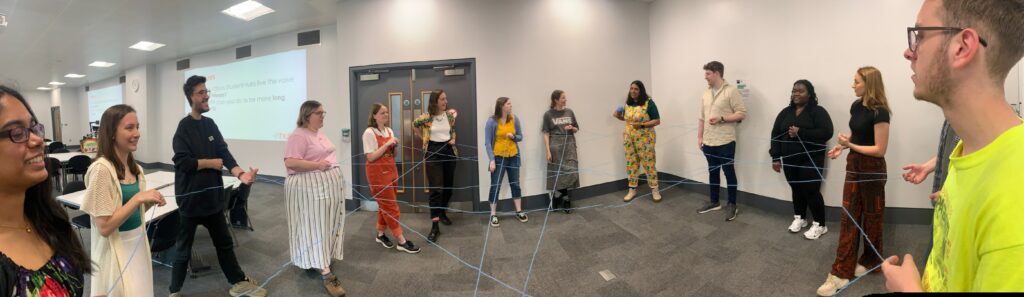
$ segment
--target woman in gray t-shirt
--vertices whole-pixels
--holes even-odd
[[[567,100],[564,90],[555,90],[551,95],[551,102],[550,109],[544,113],[542,128],[546,150],[547,170],[547,190],[554,191],[553,196],[552,208],[562,208],[566,214],[571,212],[571,207],[569,193],[570,189],[579,187],[579,182],[575,133],[579,131],[579,125],[572,110],[566,107]]]

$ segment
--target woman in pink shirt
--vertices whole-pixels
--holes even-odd
[[[297,128],[288,137],[284,160],[288,175],[285,184],[285,190],[291,260],[298,268],[319,270],[325,287],[331,296],[344,296],[345,292],[334,274],[330,270],[331,258],[343,260],[343,225],[345,213],[343,191],[343,178],[336,159],[335,147],[325,135],[318,130],[323,127],[325,111],[319,102],[310,100],[302,104],[297,122]]]

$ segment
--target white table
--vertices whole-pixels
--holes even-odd
[[[160,188],[158,191],[165,196],[174,196],[174,172],[160,171],[146,174],[147,186],[150,190]],[[161,218],[177,210],[176,199],[171,198],[167,198],[165,206],[157,206],[149,209],[143,218],[145,223]],[[57,196],[57,200],[66,205],[80,208],[86,192],[84,190]],[[237,186],[240,182],[237,178],[229,176],[223,176],[224,189]]]
[[[158,171],[145,174],[147,186],[152,189],[160,186],[172,184],[175,182],[175,173],[170,171]],[[226,178],[224,181],[225,185],[229,183]]]
[[[72,157],[80,155],[84,155],[90,157],[88,158],[93,159],[95,158],[97,154],[95,153],[67,152],[69,153],[58,153],[46,155],[49,157],[52,157],[57,159],[58,160],[63,163],[67,163]]]

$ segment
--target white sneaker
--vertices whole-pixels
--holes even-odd
[[[826,226],[821,225],[817,222],[813,222],[812,226],[804,234],[804,238],[811,240],[815,240],[829,231]]]
[[[800,215],[794,215],[795,218],[788,228],[788,230],[792,233],[798,233],[802,228],[807,226],[808,225],[807,221],[802,219]]]
[[[860,277],[868,273],[867,268],[859,264],[857,264],[855,270],[855,275],[856,277]]]
[[[845,286],[849,283],[849,279],[843,279],[831,274],[829,274],[826,280],[817,290],[817,296],[831,296],[835,295],[837,291],[841,288]]]

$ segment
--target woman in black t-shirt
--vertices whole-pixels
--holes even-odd
[[[885,204],[886,165],[884,157],[887,150],[891,110],[888,105],[881,74],[878,69],[869,66],[858,69],[854,79],[853,89],[859,98],[851,106],[851,118],[849,123],[851,134],[838,134],[838,144],[827,153],[830,158],[835,160],[847,148],[851,150],[847,157],[846,180],[843,190],[843,206],[845,210],[841,218],[841,226],[836,258],[832,266],[831,272],[823,285],[819,287],[817,293],[821,296],[830,296],[835,294],[838,289],[844,286],[855,276],[867,273],[867,269],[876,267],[881,263],[883,219]],[[856,258],[859,243],[861,238],[860,231],[857,226],[863,229],[872,247],[866,245],[860,257]]]

